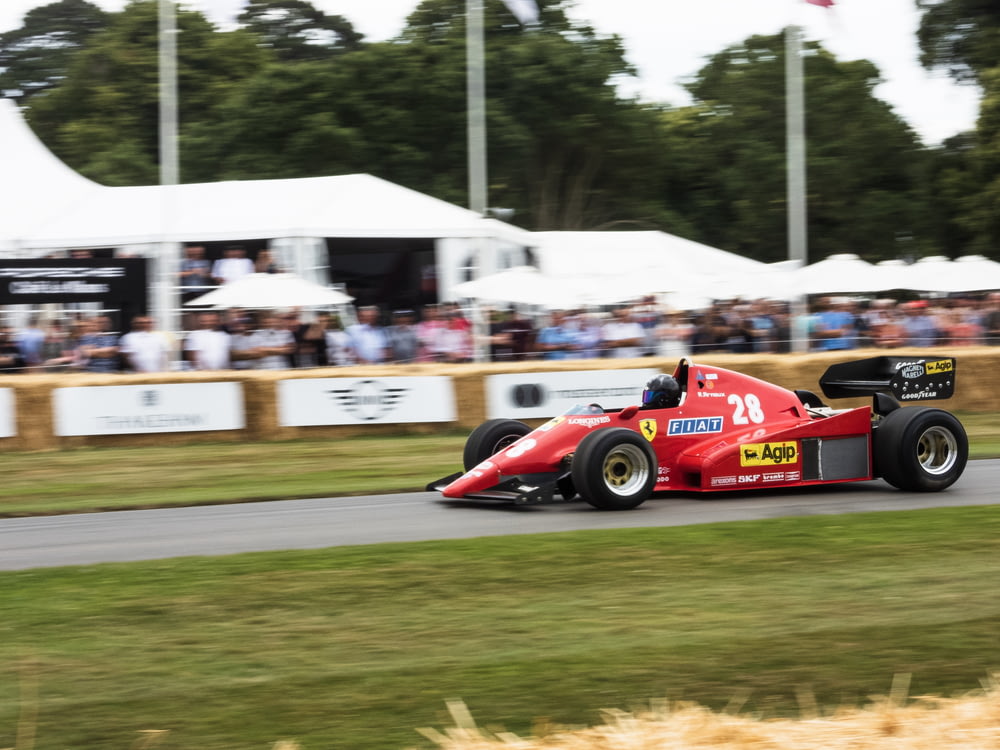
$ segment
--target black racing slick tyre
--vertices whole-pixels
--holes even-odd
[[[633,431],[623,428],[612,428],[594,431],[586,436],[579,444],[572,461],[571,473],[573,484],[582,498],[596,508],[603,510],[627,510],[637,507],[650,496],[657,480],[658,461],[649,441]]]
[[[466,440],[463,455],[463,466],[467,472],[491,456],[501,451],[525,435],[532,431],[529,426],[520,421],[508,419],[493,419],[485,422],[476,427]]]
[[[913,407],[894,410],[880,420],[873,434],[874,446],[875,473],[896,488],[908,491],[940,491],[954,483],[963,473],[968,457],[968,438],[963,426],[952,414],[943,410],[924,407]]]

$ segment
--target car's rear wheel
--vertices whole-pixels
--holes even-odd
[[[493,419],[485,422],[476,427],[466,440],[463,455],[463,466],[467,472],[491,456],[503,450],[525,435],[532,431],[529,426],[520,421],[508,419]]]
[[[654,452],[648,441],[633,431],[623,428],[612,428],[595,431],[589,434],[580,442],[573,458],[571,473],[573,484],[583,499],[593,506],[603,510],[625,510],[635,508],[649,497],[655,485],[657,474],[657,460]]]
[[[894,410],[880,420],[873,436],[874,444],[875,471],[894,487],[909,491],[940,491],[953,484],[963,473],[968,457],[968,438],[962,425],[954,416],[944,410],[922,407],[914,407]]]

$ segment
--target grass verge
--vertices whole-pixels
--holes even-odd
[[[822,708],[865,704],[871,694],[884,694],[896,673],[912,673],[911,695],[963,693],[999,664],[1000,518],[992,506],[682,527],[575,533],[277,553],[2,573],[0,592],[0,747],[15,746],[18,674],[33,675],[38,685],[36,748],[128,748],[142,730],[170,730],[159,748],[250,749],[293,738],[306,750],[343,746],[358,750],[426,746],[415,727],[446,724],[445,701],[461,697],[484,725],[526,734],[536,719],[571,725],[595,723],[600,707],[631,708],[656,697],[685,698],[717,710],[735,696],[747,696],[744,709],[769,716],[798,715],[797,690],[809,689]]]
[[[35,515],[102,510],[208,504],[420,490],[429,482],[460,469],[466,432],[437,435],[257,443],[196,445],[161,448],[94,448],[51,453],[3,454],[4,489],[0,501],[0,516]],[[1000,418],[994,414],[958,414],[970,436],[973,458],[1000,457]]]

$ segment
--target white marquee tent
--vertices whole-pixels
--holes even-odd
[[[107,187],[85,179],[57,159],[34,134],[11,100],[0,100],[0,160],[5,170],[0,185],[0,257],[29,257],[72,248],[115,248],[153,258],[154,312],[165,321],[175,314],[177,306],[174,282],[180,242],[271,240],[291,247],[295,260],[288,269],[316,281],[317,255],[322,238],[415,238],[436,240],[439,280],[446,288],[458,282],[458,268],[471,253],[491,260],[497,248],[530,246],[531,234],[513,226],[367,174],[292,179],[231,181],[170,186]]]

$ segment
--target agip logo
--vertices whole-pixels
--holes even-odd
[[[796,441],[786,442],[747,444],[740,445],[740,466],[745,467],[772,466],[790,464],[798,462],[798,445]]]

